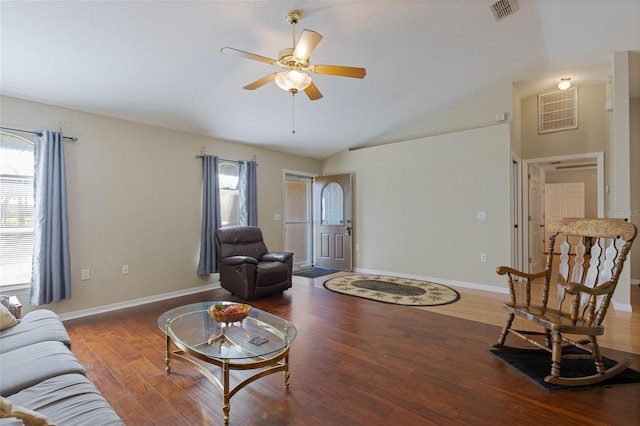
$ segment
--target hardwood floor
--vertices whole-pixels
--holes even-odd
[[[321,425],[474,424],[588,424],[617,425],[636,424],[640,419],[640,385],[547,393],[487,351],[497,338],[505,315],[498,306],[505,296],[477,295],[460,288],[462,299],[454,304],[429,309],[398,306],[332,293],[320,285],[329,277],[314,279],[296,277],[292,288],[283,295],[250,302],[256,307],[289,319],[299,331],[291,350],[291,380],[289,389],[284,388],[282,374],[276,374],[260,379],[242,390],[231,399],[230,425]],[[174,361],[169,376],[164,371],[164,335],[155,324],[159,315],[176,306],[201,301],[234,300],[227,291],[221,289],[65,322],[73,342],[72,349],[88,371],[90,377],[128,425],[223,425],[221,398],[216,388],[192,367],[184,362]],[[606,356],[619,359],[626,355],[608,345],[602,352]],[[627,329],[628,340],[637,348],[638,330]],[[640,355],[636,350],[631,367],[640,371]],[[466,320],[468,315],[486,322]],[[233,372],[232,377],[240,377],[243,372]]]

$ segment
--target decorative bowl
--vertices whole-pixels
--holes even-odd
[[[247,304],[231,303],[218,303],[210,306],[208,310],[209,315],[217,322],[229,323],[241,321],[248,316],[251,310],[251,306]]]

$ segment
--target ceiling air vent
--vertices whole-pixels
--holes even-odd
[[[500,20],[513,13],[519,8],[515,0],[500,0],[490,6],[492,12],[496,20]]]
[[[545,94],[538,95],[538,112],[539,116],[538,121],[539,129],[539,133],[545,133],[563,130],[574,129],[578,127],[578,95],[576,86],[563,91],[557,91]]]

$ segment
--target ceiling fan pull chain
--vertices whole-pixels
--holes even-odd
[[[295,134],[295,93],[292,92],[292,134]]]

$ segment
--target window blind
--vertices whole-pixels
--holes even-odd
[[[0,142],[0,287],[23,285],[28,285],[31,281],[34,235],[34,204],[33,181],[33,163],[34,159],[33,146],[28,139],[3,133]]]

